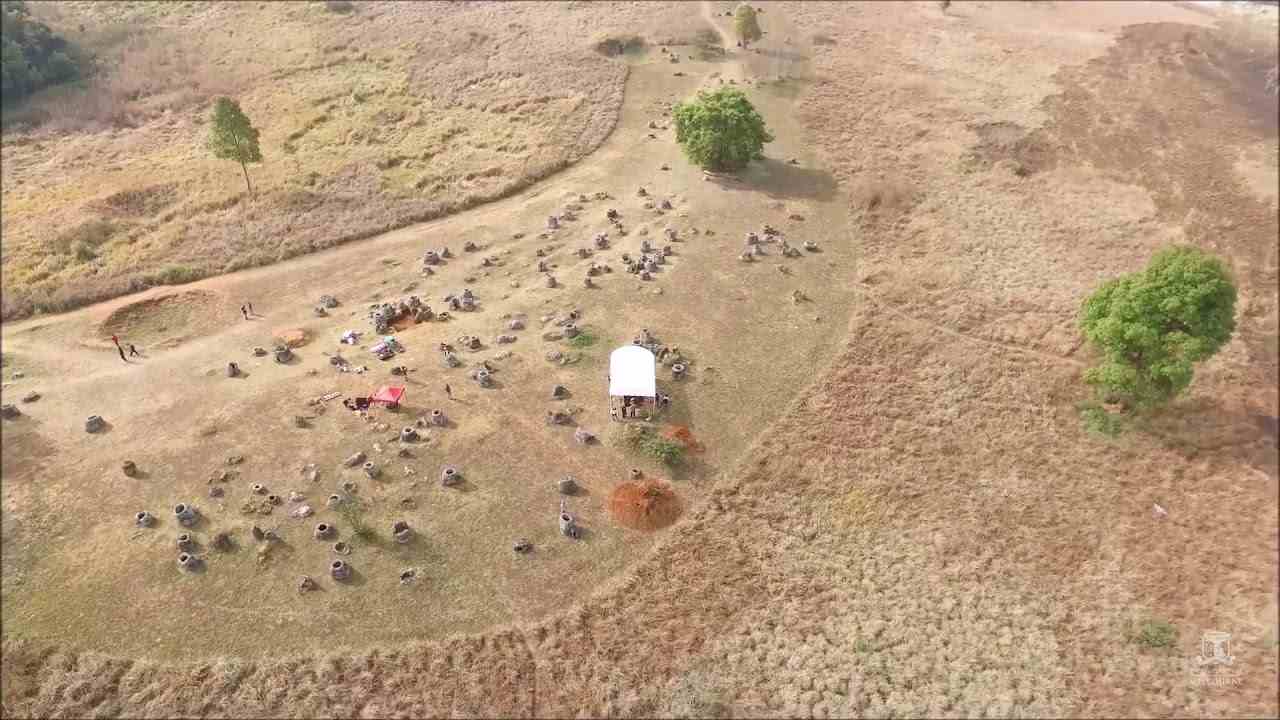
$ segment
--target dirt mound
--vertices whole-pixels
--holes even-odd
[[[151,297],[121,306],[112,312],[98,327],[98,334],[103,341],[113,335],[119,336],[123,342],[154,344],[169,340],[191,337],[227,324],[233,319],[216,294],[204,291],[188,291]]]
[[[286,344],[289,348],[295,348],[303,346],[309,341],[310,337],[306,330],[298,328],[278,328],[273,331],[273,339],[278,342]]]
[[[661,430],[661,435],[667,439],[680,444],[689,452],[702,452],[706,447],[694,437],[688,427],[680,425],[670,425]]]
[[[668,483],[657,480],[644,480],[636,482],[626,482],[618,486],[611,492],[609,502],[609,512],[614,521],[625,527],[640,530],[657,530],[673,524],[680,516],[682,509],[680,501]]]

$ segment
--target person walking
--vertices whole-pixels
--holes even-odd
[[[137,356],[141,357],[140,354],[133,343],[128,344],[129,350],[129,357]]]
[[[451,388],[449,384],[446,384],[444,388],[447,396],[451,400],[455,399],[453,397]]]
[[[117,344],[117,349],[122,360],[127,363],[128,361],[125,354],[124,348]]]
[[[249,316],[245,305],[242,305],[240,309],[244,318],[244,319],[248,320]]]

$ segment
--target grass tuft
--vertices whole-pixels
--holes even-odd
[[[582,329],[579,334],[568,340],[568,344],[572,347],[579,349],[585,349],[595,344],[598,339],[594,333],[586,329]]]
[[[1111,413],[1098,405],[1086,405],[1079,410],[1085,427],[1089,432],[1111,438],[1116,438],[1128,429],[1129,422],[1124,416]]]
[[[1178,634],[1176,627],[1167,621],[1155,619],[1148,619],[1140,624],[1133,638],[1138,643],[1151,648],[1166,648],[1174,646],[1177,640]]]

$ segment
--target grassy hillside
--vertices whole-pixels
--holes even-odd
[[[86,81],[45,91],[6,113],[3,155],[3,318],[64,309],[159,284],[177,283],[290,257],[469,207],[513,191],[584,156],[609,135],[622,100],[627,65],[594,49],[601,37],[640,30],[653,42],[684,28],[676,5],[569,3],[541,8],[516,3],[116,3],[74,2],[33,6],[33,14],[97,57],[98,72]],[[213,159],[204,147],[211,98],[233,95],[261,132],[264,163],[250,168],[257,196],[248,198],[238,165]]]

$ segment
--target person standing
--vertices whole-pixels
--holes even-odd
[[[244,319],[248,320],[249,316],[245,305],[242,305],[240,309],[244,318]]]
[[[140,354],[136,348],[135,344],[129,343],[129,357],[137,356],[141,357]]]
[[[446,384],[444,388],[447,396],[451,400],[455,399],[453,397],[451,388],[449,384]]]

